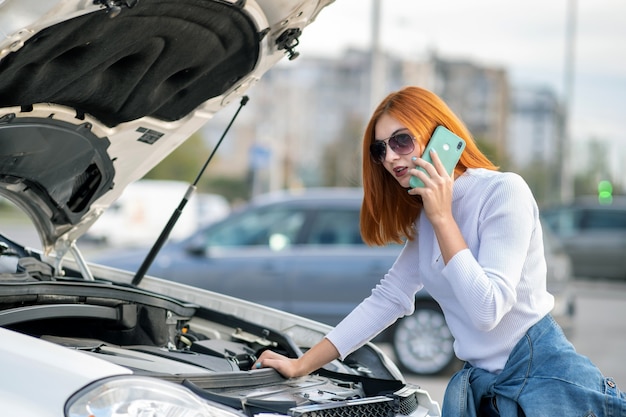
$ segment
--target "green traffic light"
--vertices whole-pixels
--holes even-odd
[[[603,180],[598,183],[598,200],[601,205],[610,205],[613,201],[613,195],[612,197],[613,188],[611,182],[606,180]]]

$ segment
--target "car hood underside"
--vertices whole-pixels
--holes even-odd
[[[303,30],[330,0],[312,0],[291,6],[278,1],[164,0],[126,0],[102,1],[61,0],[35,3],[41,10],[33,13],[28,3],[9,2],[1,5],[0,31],[6,33],[0,42],[0,194],[19,205],[35,223],[46,254],[56,247],[57,253],[63,252],[85,232],[130,183],[140,179],[235,98],[240,97],[292,48]],[[21,9],[15,22],[6,18],[16,7]]]
[[[260,33],[253,22],[241,8],[227,3],[202,0],[142,0],[135,7],[123,9],[116,17],[106,9],[73,18],[46,28],[34,35],[15,53],[9,54],[0,63],[0,107],[28,107],[38,103],[55,103],[76,109],[79,113],[90,114],[110,127],[146,116],[169,121],[178,120],[209,99],[222,94],[253,69],[258,59]]]

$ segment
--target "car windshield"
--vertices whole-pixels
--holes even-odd
[[[310,244],[333,245],[359,245],[363,244],[360,233],[359,226],[359,214],[357,211],[341,210],[327,210],[318,212],[312,224],[310,232],[306,243]]]
[[[214,224],[202,231],[200,239],[204,248],[231,247],[263,247],[276,252],[297,245],[363,245],[359,228],[359,209],[339,209],[295,207],[283,207],[271,206],[247,211],[229,218],[223,222]]]
[[[206,230],[204,236],[205,244],[209,247],[268,246],[273,250],[280,250],[297,242],[298,233],[301,229],[306,217],[304,212],[285,209],[272,210],[251,211],[235,217]]]
[[[626,211],[622,210],[602,209],[576,209],[550,210],[545,211],[542,216],[551,229],[561,236],[568,236],[582,231],[605,230],[622,230],[626,229]]]
[[[610,210],[584,210],[581,217],[580,228],[583,229],[626,229],[626,211]]]

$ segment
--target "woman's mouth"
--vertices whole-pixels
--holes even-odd
[[[396,177],[399,178],[403,176],[407,173],[408,169],[407,167],[397,167],[393,169],[394,172]]]

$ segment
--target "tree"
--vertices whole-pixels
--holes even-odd
[[[189,182],[193,182],[209,154],[209,151],[206,146],[201,135],[197,132],[181,145],[150,171],[145,176],[146,179],[158,179],[177,180]]]
[[[586,171],[578,173],[575,177],[574,190],[576,196],[589,195],[593,195],[597,194],[597,188],[600,181],[605,180],[611,180],[610,165],[608,158],[609,152],[607,143],[597,138],[592,138],[587,145],[587,159],[586,163],[587,167]]]
[[[197,132],[186,141],[147,174],[145,179],[163,179],[184,181],[191,184],[196,178],[210,154],[211,150],[207,146],[201,134]],[[215,193],[223,196],[230,202],[249,199],[249,186],[244,178],[227,178],[220,175],[211,176],[211,167],[210,163],[197,185],[198,192]]]
[[[324,186],[335,187],[355,187],[361,185],[361,147],[363,135],[362,127],[364,126],[363,121],[357,116],[348,117],[341,129],[337,139],[327,144],[324,149],[324,153],[321,164],[323,170],[322,181]]]
[[[556,204],[560,201],[559,185],[559,168],[556,162],[551,163],[541,160],[535,160],[529,165],[520,170],[519,173],[526,181],[533,193],[538,204],[541,206]]]

